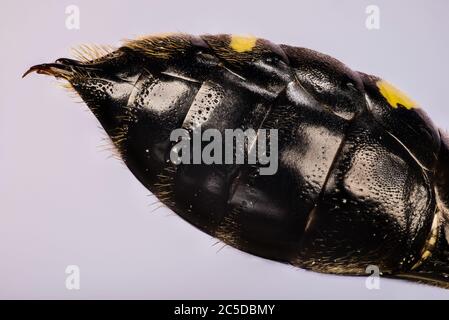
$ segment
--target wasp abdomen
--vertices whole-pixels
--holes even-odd
[[[322,272],[364,274],[368,264],[378,265],[384,273],[415,278],[445,286],[444,267],[430,277],[429,266],[448,251],[444,232],[448,203],[448,142],[441,142],[439,131],[417,104],[387,82],[376,77],[353,71],[338,60],[308,49],[274,44],[264,39],[224,35],[193,36],[176,34],[150,37],[128,42],[122,47],[97,60],[81,62],[62,59],[53,64],[35,66],[30,70],[65,78],[88,104],[112,139],[133,174],[164,203],[185,219],[202,230],[237,248],[254,254]],[[188,138],[194,149],[198,127],[203,133],[210,129],[208,139],[199,138],[199,149],[203,150],[212,136],[226,137],[228,130],[253,132],[242,145],[233,147],[233,152],[242,150],[249,156],[257,148],[262,128],[276,135],[276,156],[276,165],[257,162],[221,161],[205,162],[193,152],[176,164],[170,159],[177,142],[170,138],[181,129],[178,138]],[[214,159],[226,160],[229,153],[217,154]],[[217,144],[226,147],[223,139]]]

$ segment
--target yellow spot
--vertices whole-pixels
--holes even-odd
[[[232,35],[231,37],[230,46],[233,50],[240,53],[250,51],[254,48],[256,44],[257,38],[252,36],[244,36]]]
[[[418,107],[418,104],[407,96],[407,95],[394,86],[388,82],[384,80],[379,80],[376,84],[380,91],[380,92],[388,102],[393,108],[397,108],[401,105],[409,110]]]

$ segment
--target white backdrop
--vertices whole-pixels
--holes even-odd
[[[198,34],[207,33],[229,33],[252,34],[275,42],[307,47],[332,55],[355,69],[381,76],[407,92],[424,107],[439,126],[449,128],[449,114],[447,103],[449,64],[448,60],[449,2],[444,0],[424,1],[325,1],[244,1],[105,1],[10,1],[1,0],[0,5],[0,245],[0,298],[257,298],[277,299],[324,298],[449,298],[449,290],[394,280],[382,279],[379,290],[366,290],[364,278],[351,278],[317,274],[245,254],[229,247],[224,248],[209,236],[193,228],[165,208],[150,206],[154,199],[119,161],[109,158],[110,152],[102,150],[104,134],[93,115],[57,86],[51,78],[33,75],[21,80],[22,73],[31,65],[70,56],[69,48],[83,43],[120,44],[119,40],[149,33],[176,31]],[[372,3],[380,8],[380,30],[367,30],[365,8]],[[65,269],[69,264],[80,267],[80,290],[67,290]],[[74,4],[80,9],[80,30],[67,30],[65,8]]]

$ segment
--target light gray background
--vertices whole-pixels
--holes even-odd
[[[2,1],[0,5],[0,41],[1,45],[0,94],[0,298],[257,298],[282,299],[323,298],[449,298],[448,290],[382,278],[380,290],[366,290],[364,278],[351,278],[317,274],[245,254],[229,247],[224,248],[209,236],[193,228],[165,208],[155,209],[150,204],[155,200],[119,161],[109,158],[110,152],[102,150],[104,136],[96,120],[83,104],[79,104],[48,77],[33,75],[21,80],[21,74],[31,65],[70,55],[69,48],[83,43],[120,44],[119,40],[156,32],[179,31],[190,33],[230,33],[251,34],[277,42],[308,47],[334,56],[353,68],[384,77],[397,85],[421,103],[439,126],[449,128],[447,104],[449,65],[448,59],[449,1],[280,1],[97,1]],[[76,263],[81,269],[81,290],[69,292],[65,287],[65,267]],[[370,4],[379,5],[381,12],[381,28],[375,32],[365,29],[365,7]],[[78,5],[81,11],[81,29],[77,31],[65,29],[65,7],[71,4]]]

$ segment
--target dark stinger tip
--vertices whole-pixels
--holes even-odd
[[[22,76],[22,78],[33,72],[40,74],[51,75],[57,78],[64,78],[66,79],[72,75],[73,71],[72,66],[77,65],[73,62],[77,62],[75,60],[60,58],[62,59],[57,59],[55,63],[41,64],[33,66],[26,71]]]
[[[28,69],[22,76],[22,78],[23,78],[29,74],[35,71],[37,72],[38,70],[39,65],[35,65],[37,66],[33,66]]]

